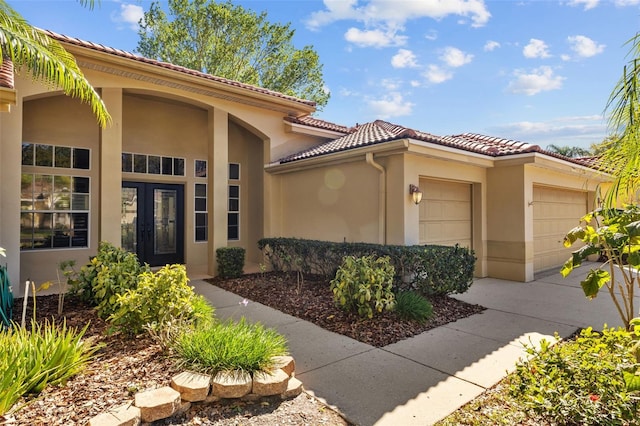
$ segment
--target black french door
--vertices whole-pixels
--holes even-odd
[[[155,266],[184,262],[184,185],[155,183],[131,182],[125,181],[122,185],[121,243],[123,249],[137,254],[140,261]]]

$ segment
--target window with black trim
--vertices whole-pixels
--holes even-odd
[[[239,235],[240,225],[239,221],[240,207],[240,189],[239,185],[229,185],[228,190],[229,190],[228,207],[228,240],[239,240]]]
[[[195,160],[194,167],[195,173],[195,177],[207,178],[207,161],[205,160]]]
[[[195,228],[195,242],[208,241],[208,222],[207,199],[207,184],[195,183]]]
[[[151,174],[162,175],[185,176],[185,158],[152,155],[123,152],[121,158],[122,164],[121,171],[127,173]]]
[[[89,243],[88,233],[89,227],[90,177],[28,173],[21,173],[21,182],[20,250],[82,247],[88,247]]]
[[[51,167],[73,169],[90,170],[90,150],[86,148],[80,148],[43,144],[37,144],[26,142],[22,142],[22,166]]]

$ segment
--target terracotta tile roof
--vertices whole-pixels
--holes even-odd
[[[285,120],[292,123],[297,124],[313,127],[321,129],[333,131],[343,133],[350,133],[356,129],[333,123],[313,117],[309,116],[299,117],[295,117],[289,116],[284,118]]]
[[[305,100],[283,94],[278,92],[228,79],[211,75],[184,67],[143,57],[126,51],[109,47],[99,44],[63,35],[47,30],[43,30],[43,32],[57,41],[105,53],[177,72],[205,79],[206,80],[244,89],[254,92],[292,101],[305,105],[315,107],[316,103],[312,101]]]
[[[570,158],[544,150],[537,145],[513,140],[470,133],[446,136],[439,136],[386,122],[381,120],[357,126],[351,129],[349,134],[284,158],[279,161],[281,164],[343,151],[365,146],[369,146],[406,138],[493,157],[497,157],[535,152],[541,153],[587,167],[593,167],[595,161],[584,158]],[[317,123],[309,119],[306,124],[312,126]]]
[[[0,87],[11,89],[14,89],[14,70],[12,61],[8,58],[4,57],[3,60],[2,65],[0,65]]]

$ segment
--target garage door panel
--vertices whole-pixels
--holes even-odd
[[[471,247],[472,241],[471,235],[472,223],[471,184],[422,179],[419,184],[424,193],[423,200],[420,206],[419,240],[421,244],[428,244],[451,245],[459,244],[463,246]]]
[[[533,246],[534,254],[534,271],[536,272],[562,265],[568,258],[575,247],[567,248],[563,247],[563,239],[567,232],[578,224],[580,219],[587,211],[587,196],[585,192],[537,186],[533,187],[533,230],[534,242]]]

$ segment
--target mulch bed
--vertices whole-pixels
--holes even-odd
[[[325,329],[347,336],[364,343],[377,347],[382,347],[410,337],[431,329],[483,311],[484,307],[463,302],[451,297],[443,296],[430,298],[433,308],[433,317],[424,324],[400,319],[394,312],[385,312],[375,315],[373,319],[360,318],[357,314],[344,311],[336,306],[328,280],[319,276],[306,276],[300,283],[296,274],[271,272],[263,274],[249,274],[236,279],[223,280],[216,278],[208,280],[208,282],[252,301],[260,303],[301,319],[311,322]]]

